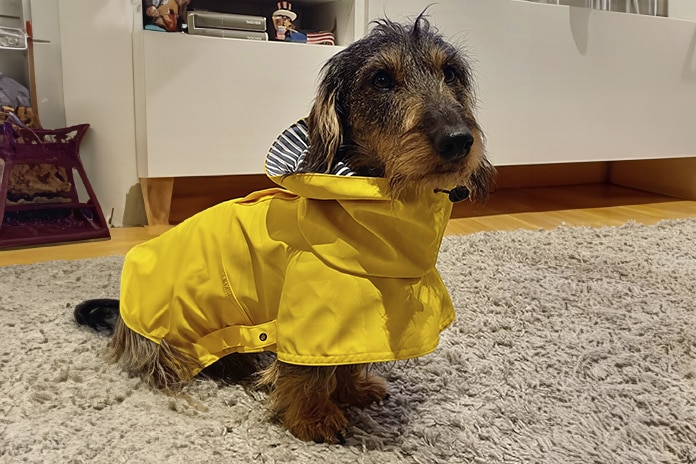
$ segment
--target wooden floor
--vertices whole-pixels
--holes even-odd
[[[467,234],[482,231],[528,229],[553,229],[562,224],[572,226],[617,226],[632,220],[643,224],[653,224],[664,219],[676,219],[696,216],[696,201],[690,201],[617,186],[610,184],[593,184],[587,185],[539,188],[506,189],[495,192],[484,206],[478,207],[467,203],[455,206],[453,217],[446,232],[450,234]]]
[[[468,234],[482,231],[528,229],[551,229],[563,224],[567,225],[608,226],[620,225],[631,220],[651,225],[663,219],[696,217],[696,201],[687,201],[607,184],[588,185],[539,188],[505,189],[494,192],[485,206],[476,206],[466,202],[455,206],[453,217],[447,228],[447,234]],[[37,247],[33,248],[0,251],[0,266],[63,259],[67,260],[119,254],[123,254],[136,244],[160,234],[165,228],[140,228],[111,228],[112,240]]]

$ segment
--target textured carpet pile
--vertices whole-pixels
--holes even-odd
[[[601,463],[614,464],[661,463],[696,464],[696,218],[647,226],[631,224],[615,228],[561,228],[551,231],[494,232],[445,238],[438,265],[457,308],[457,321],[444,332],[437,352],[419,359],[376,367],[388,379],[390,396],[383,404],[350,412],[346,446],[299,443],[267,415],[264,408],[265,394],[246,384],[223,385],[209,380],[197,380],[178,396],[165,396],[102,361],[105,339],[73,324],[72,307],[86,297],[117,297],[122,257],[61,261],[0,268],[0,463],[308,463]]]

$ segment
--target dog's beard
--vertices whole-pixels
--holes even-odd
[[[470,192],[470,196],[471,200],[477,203],[482,203],[487,200],[491,189],[494,184],[494,179],[496,172],[495,167],[489,162],[487,158],[483,157],[476,168],[469,177],[467,186]]]
[[[495,174],[495,169],[486,158],[483,152],[483,143],[479,140],[474,146],[468,156],[461,160],[454,162],[445,160],[434,152],[429,140],[420,131],[414,130],[407,133],[394,148],[375,147],[383,153],[388,153],[384,158],[383,177],[389,179],[392,198],[398,198],[408,191],[420,191],[447,190],[460,186],[466,187],[470,192],[470,198],[476,202],[482,202],[486,200]],[[372,159],[381,159],[372,155]]]

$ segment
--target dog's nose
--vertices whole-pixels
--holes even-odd
[[[474,143],[474,138],[468,128],[464,127],[446,127],[436,133],[433,141],[436,152],[444,159],[450,161],[456,161],[465,157],[468,155]]]

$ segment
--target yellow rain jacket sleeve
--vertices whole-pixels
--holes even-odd
[[[439,333],[455,319],[452,303],[435,266],[438,250],[452,207],[445,194],[428,193],[407,195],[398,201],[389,198],[385,179],[321,174],[296,174],[285,177],[271,177],[284,188],[265,190],[209,208],[154,239],[133,248],[126,256],[121,283],[121,316],[128,327],[158,344],[163,341],[200,360],[203,368],[232,352],[276,351],[279,360],[291,364],[319,366],[389,361],[421,356],[437,348]]]

